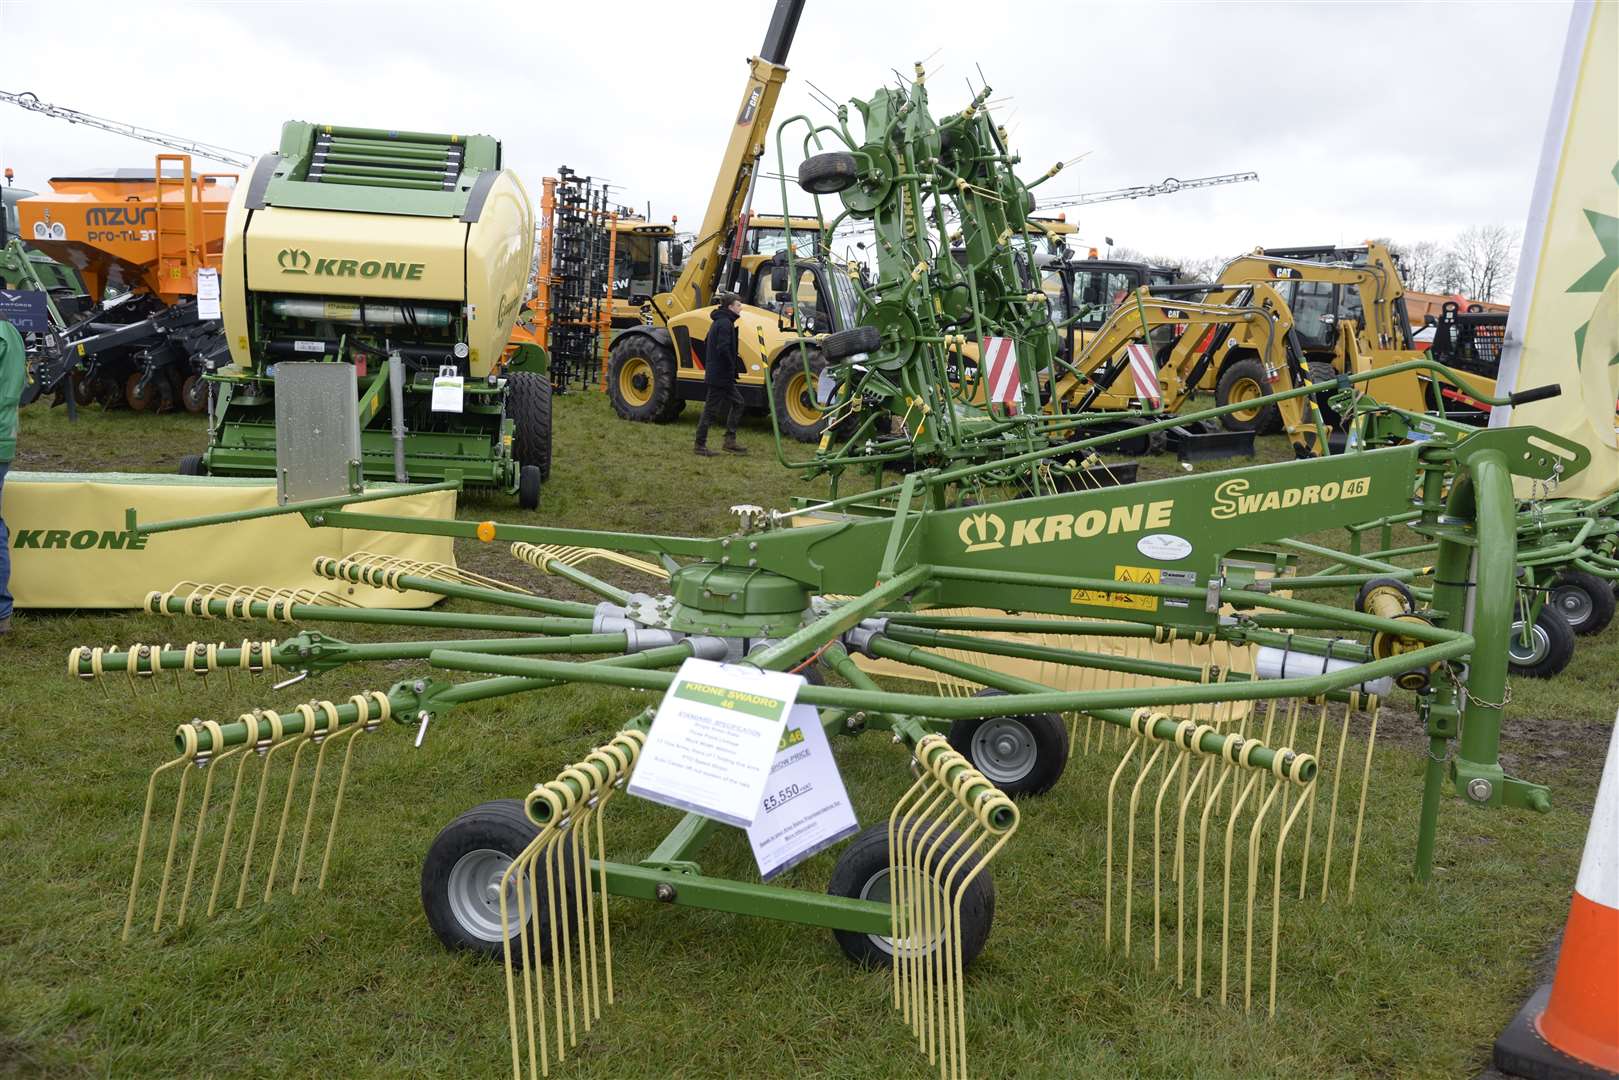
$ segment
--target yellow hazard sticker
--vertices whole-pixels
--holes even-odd
[[[1071,604],[1080,605],[1119,608],[1147,612],[1158,611],[1159,597],[1127,592],[1080,589],[1070,591]],[[1115,565],[1113,580],[1123,583],[1142,584],[1161,584],[1161,571],[1157,568],[1138,567]]]

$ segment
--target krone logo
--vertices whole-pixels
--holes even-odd
[[[277,257],[278,264],[284,273],[295,274],[308,274],[312,256],[307,251],[293,248],[281,249]]]
[[[959,527],[958,534],[968,553],[1002,548],[1006,527],[1002,517],[992,513],[974,513],[963,519]]]

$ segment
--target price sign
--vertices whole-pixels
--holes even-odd
[[[789,714],[760,806],[747,834],[763,879],[769,880],[855,832],[859,826],[815,708],[797,704]]]

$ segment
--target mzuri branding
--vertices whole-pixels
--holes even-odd
[[[394,279],[414,281],[420,280],[425,270],[425,263],[349,259],[330,257],[314,257],[306,250],[287,248],[278,253],[276,261],[283,273],[300,275],[311,274],[319,276]]]
[[[132,532],[112,530],[64,530],[20,529],[13,533],[12,548],[17,549],[49,549],[68,550],[111,549],[143,550],[149,540],[149,536],[138,536]]]
[[[1086,538],[1103,535],[1170,527],[1174,500],[1161,500],[1152,502],[1088,510],[1077,514],[1054,514],[1025,518],[1011,522],[1009,538],[1007,522],[996,513],[973,513],[962,519],[958,534],[968,553]]]
[[[1371,480],[1368,475],[1336,481],[1250,493],[1250,481],[1246,479],[1232,479],[1219,484],[1215,489],[1213,506],[1209,512],[1213,518],[1223,520],[1254,513],[1327,503],[1366,496],[1369,492]]]

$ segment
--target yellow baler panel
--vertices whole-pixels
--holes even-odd
[[[255,211],[247,225],[246,288],[255,292],[451,301],[465,300],[464,254],[468,225],[456,219],[270,207]]]

